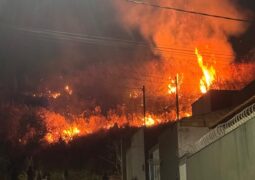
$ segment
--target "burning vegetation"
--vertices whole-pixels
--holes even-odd
[[[245,32],[248,27],[247,23],[217,19],[189,14],[184,14],[172,11],[160,10],[145,6],[132,4],[124,1],[116,1],[113,5],[118,15],[118,25],[127,32],[127,36],[132,40],[113,39],[94,36],[85,38],[82,34],[45,30],[25,30],[34,33],[38,33],[46,37],[55,37],[62,40],[67,39],[71,41],[91,42],[99,46],[87,46],[83,48],[76,44],[61,43],[60,54],[40,74],[35,83],[30,84],[32,78],[26,76],[20,85],[31,87],[23,90],[13,88],[19,93],[33,99],[33,103],[18,102],[19,106],[23,103],[25,107],[35,106],[34,117],[44,129],[40,134],[40,140],[52,144],[62,140],[67,143],[77,137],[84,136],[103,130],[107,130],[114,127],[122,128],[126,126],[136,127],[147,126],[152,126],[176,120],[175,104],[177,89],[179,98],[180,117],[191,116],[191,103],[211,89],[239,89],[255,78],[255,70],[254,58],[244,62],[240,59],[235,59],[235,53],[230,42],[230,37],[235,37]],[[212,14],[219,14],[244,18],[250,14],[245,10],[239,8],[232,2],[228,0],[220,1],[207,1],[203,3],[199,0],[192,0],[188,2],[184,0],[172,1],[158,0],[158,4],[189,9],[194,9],[198,11],[207,10]],[[25,129],[28,132],[9,136],[21,143],[26,143],[33,137],[37,137],[37,125],[27,125]],[[146,87],[145,99],[146,113],[143,112],[144,105],[142,100],[144,95],[142,90],[142,86]],[[112,52],[112,46],[108,45],[116,43],[118,52]],[[26,112],[26,108],[18,108],[22,112]],[[14,85],[18,84],[15,76]],[[104,48],[98,47],[103,44]],[[13,127],[19,126],[14,123]],[[95,58],[99,62],[94,62]]]
[[[49,143],[54,143],[60,140],[64,141],[67,143],[72,140],[76,137],[85,136],[90,134],[95,133],[101,130],[106,130],[110,129],[114,127],[123,128],[127,126],[134,127],[141,127],[144,123],[147,127],[159,124],[164,122],[159,117],[148,114],[144,121],[141,115],[135,114],[129,115],[127,116],[123,114],[119,115],[112,112],[109,112],[107,116],[103,116],[96,110],[95,114],[87,118],[83,117],[76,117],[68,118],[55,112],[49,111],[45,109],[41,109],[40,115],[45,121],[47,132],[45,136],[44,135],[44,140]]]
[[[144,118],[141,112],[132,113],[127,105],[117,107],[120,109],[114,109],[109,111],[104,115],[98,105],[95,109],[89,112],[83,111],[83,114],[76,115],[69,112],[62,114],[46,108],[40,108],[38,111],[39,116],[44,122],[46,130],[45,136],[42,139],[48,143],[55,143],[61,140],[67,143],[74,139],[76,137],[84,136],[103,130],[107,130],[114,127],[123,128],[127,126],[136,127],[140,127],[144,125],[148,127],[176,120],[176,114],[173,106],[170,112],[166,109],[164,113],[156,113],[152,111],[146,113],[146,117]],[[168,98],[168,95],[170,99],[173,94],[175,98],[177,87],[180,92],[181,101],[181,117],[191,116],[190,109],[182,105],[182,103],[190,102],[188,100],[189,95],[193,101],[194,100],[212,88],[220,88],[220,86],[216,80],[217,76],[215,67],[211,66],[204,62],[202,54],[201,55],[197,47],[195,49],[194,58],[197,62],[198,70],[198,75],[201,71],[201,77],[197,76],[197,83],[189,84],[189,93],[185,94],[187,92],[181,88],[185,88],[185,79],[187,75],[184,71],[180,77],[177,73],[178,78],[174,79],[168,78],[171,80],[168,84],[162,83],[165,87],[165,92],[164,99]],[[65,85],[63,92],[54,92],[48,91],[45,95],[47,98],[52,99],[51,103],[53,103],[63,96],[68,96],[69,99],[74,95],[72,90],[69,85]],[[129,99],[140,105],[139,111],[141,111],[143,106],[141,99],[142,95],[142,91],[140,89],[129,92]],[[231,88],[226,82],[223,88]],[[242,66],[242,65],[231,65],[235,68]],[[197,90],[201,90],[198,94],[194,94]],[[234,88],[242,87],[240,85],[236,85]],[[173,105],[176,101],[172,98]],[[248,66],[252,67],[255,65],[251,64]],[[163,95],[157,94],[155,96],[161,96]],[[64,103],[60,99],[61,104]],[[195,73],[193,78],[196,78]],[[68,101],[64,102],[68,104]],[[193,85],[197,84],[197,86]]]
[[[123,149],[122,144],[138,129],[143,126],[153,138],[155,132],[159,133],[171,123],[188,116],[192,116],[191,104],[210,90],[238,90],[255,79],[255,49],[253,41],[242,40],[243,35],[254,38],[254,23],[230,20],[158,8],[123,0],[104,1],[100,0],[65,0],[58,1],[46,0],[42,1],[28,0],[24,1],[13,0],[0,3],[1,24],[0,29],[1,44],[0,55],[0,179],[7,179],[3,175],[12,175],[18,172],[24,175],[30,166],[46,172],[59,172],[59,179],[63,178],[62,174],[66,169],[90,172],[91,176],[75,179],[95,179],[92,174],[101,175],[107,172],[120,175]],[[233,18],[254,20],[254,13],[244,8],[235,0],[152,0],[143,0],[163,7],[169,7]]]

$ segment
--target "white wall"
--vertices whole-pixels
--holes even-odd
[[[127,176],[127,180],[134,180],[136,177],[136,180],[145,180],[145,163],[144,144],[144,132],[142,128],[141,130],[140,130],[134,134],[131,140],[131,145],[126,154],[126,162]]]
[[[182,164],[181,163],[179,167],[179,171],[180,177],[179,175],[180,179],[181,180],[187,180],[187,176],[186,163]]]
[[[210,130],[206,127],[190,127],[178,126],[178,151],[179,157],[181,157],[186,153],[187,153],[191,146],[205,134]]]
[[[255,118],[254,118],[241,125],[236,129],[225,135],[209,145],[205,147],[198,152],[187,158],[186,162],[187,164],[187,176],[188,180],[254,180],[255,174],[255,159],[254,161],[255,153]]]

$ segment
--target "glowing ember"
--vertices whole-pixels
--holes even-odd
[[[215,75],[216,75],[215,69],[211,66],[211,67],[206,66],[203,62],[203,58],[201,54],[199,52],[197,47],[195,50],[196,57],[197,55],[197,60],[199,65],[202,70],[203,74],[203,76],[200,80],[200,90],[202,93],[206,93],[208,91],[215,79]]]
[[[67,93],[70,95],[72,95],[73,92],[71,88],[67,85],[65,87],[66,94]]]
[[[191,117],[193,115],[191,113],[187,112],[185,114],[184,112],[184,117]]]
[[[55,92],[56,93],[51,93],[50,96],[51,97],[54,99],[56,99],[61,96],[61,93]]]
[[[45,140],[49,143],[53,143],[54,141],[53,135],[51,133],[47,133],[45,136]]]
[[[135,99],[139,97],[140,96],[140,92],[136,90],[132,91],[130,94],[129,92],[129,96],[131,99]]]

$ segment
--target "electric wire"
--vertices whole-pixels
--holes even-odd
[[[208,13],[195,11],[187,10],[179,8],[172,7],[168,6],[162,6],[157,4],[153,4],[148,2],[143,1],[131,0],[126,0],[126,1],[137,4],[148,6],[152,7],[157,8],[163,9],[176,11],[179,12],[193,14],[203,16],[215,18],[228,20],[233,21],[249,23],[253,22],[252,21],[248,19],[244,19],[232,17],[224,16],[220,15],[210,14]]]
[[[194,55],[194,50],[182,49],[160,46],[153,46],[152,44],[148,44],[134,41],[123,40],[119,39],[105,37],[91,36],[87,35],[70,33],[64,32],[60,32],[54,31],[52,32],[48,30],[44,31],[45,30],[29,29],[23,28],[19,28],[19,30],[26,32],[28,32],[38,34],[42,37],[56,38],[64,40],[74,40],[80,42],[84,42],[94,44],[98,44],[106,46],[123,45],[130,45],[133,47],[141,47],[148,48],[162,52],[180,53]],[[225,58],[226,57],[235,57],[232,55],[228,54],[216,53],[212,53],[208,51],[203,51],[203,55],[205,56],[209,56],[213,55],[219,57]]]

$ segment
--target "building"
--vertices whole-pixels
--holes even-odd
[[[194,180],[200,180],[208,179],[207,174],[217,179],[221,179],[217,172],[220,172],[219,166],[217,167],[216,159],[220,162],[225,163],[219,157],[215,158],[210,152],[219,153],[223,156],[225,149],[219,149],[222,145],[215,149],[208,147],[213,147],[210,143],[215,143],[224,139],[225,135],[237,127],[243,120],[239,115],[246,112],[246,108],[254,110],[255,81],[239,91],[228,91],[212,90],[192,104],[193,117],[182,118],[179,122],[171,123],[152,129],[142,128],[129,139],[129,143],[126,148],[124,169],[127,175],[122,179],[131,180]],[[213,136],[227,124],[232,126],[223,131],[223,136]],[[241,152],[237,151],[231,155],[238,155],[243,158]],[[224,148],[229,151],[234,148],[229,145]],[[232,136],[241,139],[241,135],[237,133]],[[230,159],[230,153],[226,162],[234,164]],[[206,172],[212,168],[216,170],[210,173]],[[253,137],[254,133],[250,132],[249,136]],[[199,176],[201,169],[205,171]],[[221,171],[222,180],[225,176]],[[234,124],[237,118],[241,120]],[[232,167],[225,164],[225,168]],[[249,151],[255,152],[255,143],[254,149]],[[238,161],[232,157],[234,162]],[[242,140],[239,144],[246,141]]]
[[[220,120],[221,123],[219,124],[198,140],[190,149],[190,154],[183,160],[182,167],[184,167],[182,173],[186,177],[180,180],[216,180],[252,180],[255,176],[255,162],[254,158],[255,154],[255,141],[254,143],[255,135],[255,95],[230,112]]]

